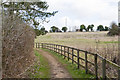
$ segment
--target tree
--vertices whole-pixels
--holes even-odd
[[[62,27],[62,29],[65,33],[67,31],[67,27]]]
[[[92,24],[90,29],[91,29],[92,32],[93,30],[94,25]]]
[[[80,31],[83,32],[83,30],[87,31],[86,27],[83,23],[81,26],[80,24]]]
[[[88,25],[87,30],[89,31],[91,29],[91,25]]]
[[[117,23],[112,22],[114,23],[111,23],[110,27],[111,27],[110,31],[108,33],[109,36],[119,35],[120,34],[119,31],[120,33],[120,28],[115,24]]]
[[[42,32],[38,29],[34,29],[36,36],[39,36],[41,33]]]
[[[97,31],[104,31],[104,29],[103,25],[99,25],[97,28]]]
[[[58,32],[58,27],[52,26],[51,29],[52,32]]]
[[[36,34],[36,36],[43,35],[47,34],[49,32],[46,30],[45,29],[43,26],[40,30],[38,29],[34,29],[34,30]]]
[[[58,11],[54,11],[51,13],[52,12],[47,12],[47,10],[49,6],[48,4],[47,6],[47,2],[43,1],[38,1],[40,2],[3,2],[2,4],[4,8],[3,7],[5,15],[13,15],[17,16],[22,19],[25,23],[31,23],[29,24],[33,23],[32,24],[36,29],[40,24],[41,23],[46,22],[50,22],[45,19],[52,16],[54,16],[57,12]],[[39,22],[37,19],[38,17],[40,20]]]
[[[44,32],[45,30],[45,28],[43,26],[40,30]]]
[[[109,27],[105,26],[104,32],[105,31],[109,31]]]

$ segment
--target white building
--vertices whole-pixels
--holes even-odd
[[[120,0],[118,3],[118,23],[120,23]],[[119,25],[120,27],[120,24]]]

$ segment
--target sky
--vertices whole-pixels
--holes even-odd
[[[55,26],[61,29],[62,27],[67,26],[68,28],[68,30],[75,30],[73,29],[81,27],[79,26],[83,24],[86,26],[87,26],[91,24],[94,24],[95,26],[94,31],[96,28],[96,26],[101,25],[107,26],[109,27],[111,23],[111,22],[115,21],[114,22],[118,23],[118,1],[120,0],[44,0],[42,1],[46,1],[49,6],[48,11],[52,12],[53,11],[58,11],[58,13],[53,17],[49,18],[50,22],[49,23],[45,23],[43,24],[46,29],[46,30],[50,30],[50,27]]]

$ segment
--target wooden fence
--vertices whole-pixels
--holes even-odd
[[[51,50],[58,53],[65,58],[69,60],[67,61],[71,60],[71,62],[77,64],[77,68],[79,69],[81,67],[85,69],[86,74],[88,74],[88,71],[90,71],[89,67],[88,69],[88,64],[92,64],[90,65],[94,66],[94,70],[93,70],[96,77],[97,78],[98,78],[98,60],[102,61],[101,65],[102,63],[101,70],[102,68],[102,72],[101,74],[103,75],[99,76],[100,78],[101,77],[105,79],[108,78],[106,71],[106,64],[108,64],[113,67],[117,69],[117,75],[116,79],[117,78],[120,80],[120,66],[119,66],[116,64],[100,56],[100,55],[89,52],[82,50],[71,47],[66,46],[62,45],[55,44],[45,43],[36,43],[36,48],[43,48]],[[91,55],[92,58],[93,56],[93,61],[91,61],[87,58]],[[83,65],[84,64],[80,64],[80,60],[84,61],[85,64]],[[80,54],[84,54],[84,58],[80,57]]]

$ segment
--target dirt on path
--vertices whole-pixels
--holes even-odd
[[[37,49],[37,51],[47,59],[51,69],[51,78],[71,78],[71,77],[67,71],[59,61],[49,53],[40,49]]]

